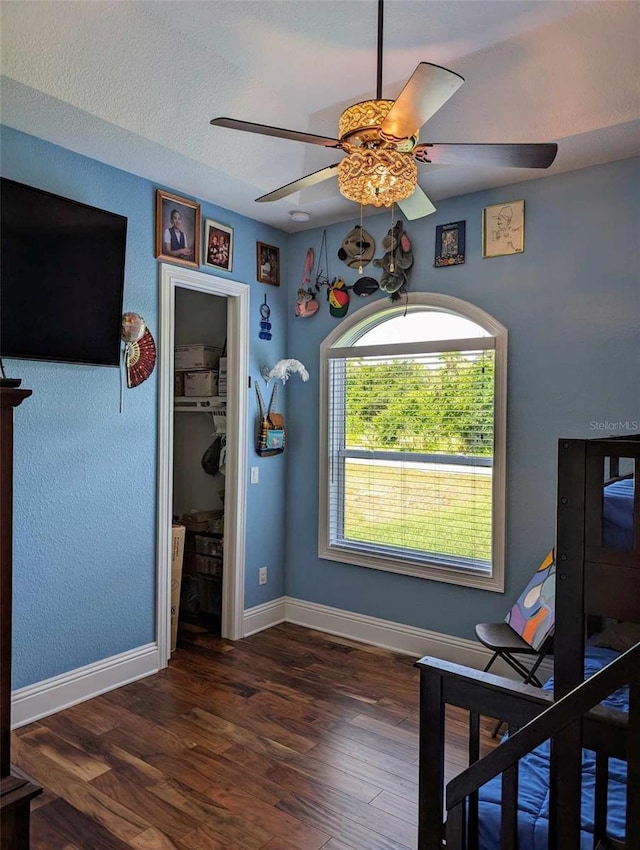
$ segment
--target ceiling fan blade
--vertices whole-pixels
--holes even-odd
[[[464,82],[464,78],[448,69],[430,63],[422,62],[418,66],[404,87],[381,125],[381,130],[385,135],[403,139],[415,135],[425,122],[436,113]]]
[[[429,215],[436,211],[436,208],[418,184],[412,195],[397,203],[404,215],[409,220],[414,220]]]
[[[327,137],[269,126],[225,117],[211,119],[210,124],[216,126],[220,126],[232,129],[253,133],[287,139],[335,148],[340,148],[341,144],[339,140]]]
[[[449,165],[465,165],[470,164],[492,166],[530,168],[548,168],[556,157],[558,146],[554,143],[508,144],[475,144],[435,143],[435,144],[418,144],[413,152],[415,159],[420,162]]]
[[[336,175],[338,168],[338,164],[333,164],[303,177],[269,193],[257,198],[255,202],[266,202],[275,201],[281,199],[297,192],[315,185]]]

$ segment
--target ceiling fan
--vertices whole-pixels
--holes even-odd
[[[347,198],[361,204],[387,207],[396,202],[408,220],[416,219],[434,213],[435,207],[417,183],[417,162],[450,165],[471,164],[527,168],[548,168],[556,158],[556,143],[480,144],[418,142],[419,131],[423,124],[437,112],[464,82],[464,78],[451,70],[426,62],[420,62],[395,101],[382,99],[383,0],[378,0],[377,83],[376,99],[357,103],[344,110],[339,120],[339,139],[332,138],[224,117],[213,118],[210,123],[216,126],[309,143],[343,151],[346,155],[342,160],[303,177],[258,198],[257,202],[276,201],[337,175],[339,192]]]

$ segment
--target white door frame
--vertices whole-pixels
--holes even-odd
[[[170,658],[171,558],[171,521],[173,506],[173,426],[175,291],[177,287],[227,297],[227,343],[228,363],[227,386],[227,444],[225,490],[224,570],[221,632],[223,637],[233,640],[243,637],[245,556],[247,435],[248,393],[249,285],[169,264],[160,264],[158,370],[158,479],[157,502],[158,506],[157,569],[157,638],[159,668],[166,667]]]

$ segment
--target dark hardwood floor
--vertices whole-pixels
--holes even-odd
[[[13,759],[45,789],[32,808],[32,850],[295,850],[415,850],[417,839],[418,674],[410,658],[287,623],[233,644],[206,634],[184,635],[167,670],[17,730],[13,735]],[[447,724],[447,769],[452,776],[466,765],[465,717],[454,709]],[[485,750],[493,747],[491,719],[482,719],[482,737]]]

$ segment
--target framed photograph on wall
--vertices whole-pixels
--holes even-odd
[[[277,247],[271,246],[257,241],[257,281],[276,286],[280,286],[280,274],[279,251]]]
[[[159,259],[191,267],[198,268],[199,264],[200,220],[200,205],[190,200],[173,195],[161,190],[156,190],[156,235],[155,256]]]
[[[436,226],[436,234],[434,267],[443,267],[462,264],[465,264],[465,221],[462,221]]]
[[[204,227],[204,264],[213,267],[231,272],[232,268],[233,238],[233,229],[212,220],[206,219]]]
[[[482,210],[482,257],[487,258],[522,253],[524,249],[524,200],[520,200],[488,206]]]

